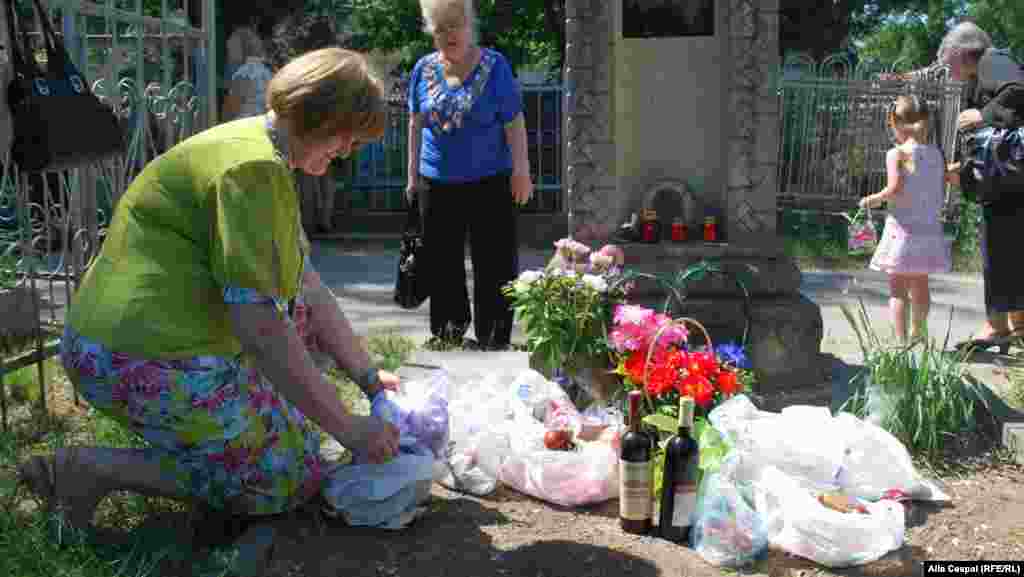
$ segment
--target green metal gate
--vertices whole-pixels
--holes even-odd
[[[45,0],[53,27],[62,38],[70,56],[100,98],[111,105],[126,127],[129,143],[127,153],[113,160],[60,173],[28,174],[18,171],[5,150],[0,185],[0,295],[21,294],[20,303],[31,302],[33,326],[27,331],[0,320],[0,334],[6,345],[0,352],[0,375],[37,364],[42,401],[45,405],[43,361],[54,353],[67,307],[79,277],[101,244],[111,213],[132,179],[147,162],[176,143],[217,123],[218,71],[216,37],[216,5],[214,0]],[[20,29],[25,31],[34,48],[43,46],[29,0],[17,2]],[[0,382],[0,408],[6,425],[7,396]],[[68,138],[89,138],[69,127]],[[0,319],[6,314],[0,297]]]

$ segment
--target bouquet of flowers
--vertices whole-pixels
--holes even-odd
[[[699,414],[704,415],[726,399],[745,390],[746,375],[743,371],[750,366],[741,346],[730,344],[713,347],[695,348],[688,345],[689,333],[684,323],[647,308],[633,305],[620,305],[615,309],[609,341],[619,360],[617,372],[623,379],[627,390],[638,388],[645,392],[651,412],[673,418],[677,418],[679,397],[686,396],[693,398]],[[695,320],[684,320],[704,330]],[[674,420],[669,430],[674,431],[677,427]]]
[[[624,302],[628,288],[622,280],[623,251],[618,246],[608,245],[595,252],[583,244],[566,238],[555,242],[556,255],[543,270],[526,270],[504,289],[527,336],[527,350],[536,356],[551,374],[562,372],[571,375],[584,363],[598,359],[610,366],[610,351],[607,336],[615,306]]]

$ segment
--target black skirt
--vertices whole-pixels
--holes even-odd
[[[984,270],[984,286],[986,310],[991,313],[1004,313],[1014,311],[1024,311],[1024,282],[1020,274],[1020,244],[1024,227],[1024,203],[1013,201],[983,206],[982,233],[982,250]]]

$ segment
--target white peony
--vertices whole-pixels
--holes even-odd
[[[583,283],[589,286],[599,293],[607,292],[608,286],[606,280],[601,276],[589,274],[585,274],[582,278]]]
[[[529,289],[531,285],[537,281],[542,277],[542,273],[540,271],[532,270],[528,270],[521,273],[514,283],[514,288],[519,291],[525,291]]]
[[[526,285],[532,284],[541,278],[542,274],[540,271],[534,270],[528,270],[521,273],[516,281]]]

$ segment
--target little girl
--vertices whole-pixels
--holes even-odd
[[[888,151],[886,156],[887,184],[884,190],[860,199],[861,208],[873,207],[887,201],[889,211],[883,232],[870,264],[871,269],[889,273],[890,312],[897,339],[905,342],[907,338],[907,302],[912,303],[912,338],[924,337],[930,302],[929,273],[949,272],[951,264],[950,245],[945,239],[939,218],[943,202],[946,173],[943,153],[935,146],[927,143],[928,113],[918,96],[897,96],[888,114],[888,126],[893,131],[897,145]]]

